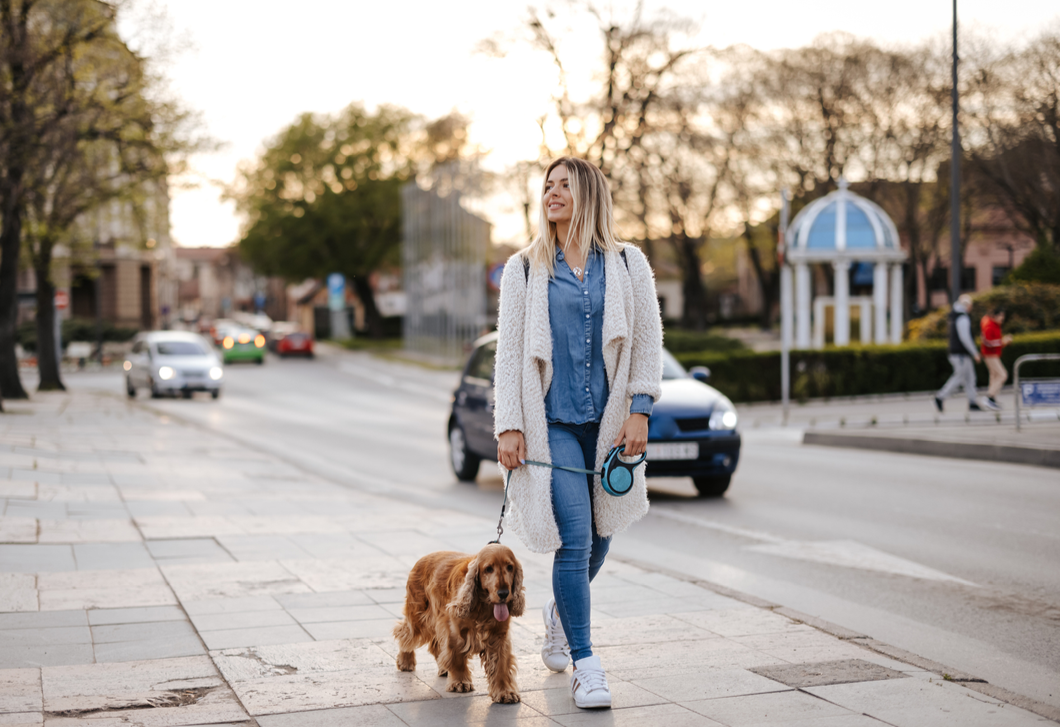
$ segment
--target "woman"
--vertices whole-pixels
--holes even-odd
[[[522,464],[530,460],[600,471],[611,446],[625,444],[625,455],[636,456],[645,450],[652,404],[660,397],[662,329],[651,267],[637,247],[623,245],[615,239],[611,196],[605,176],[594,166],[580,159],[564,157],[553,161],[546,169],[538,238],[508,261],[502,276],[495,375],[495,422],[499,463],[511,472],[509,524],[533,552],[554,552],[553,597],[544,607],[546,634],[542,657],[547,667],[559,673],[573,658],[572,695],[578,707],[611,707],[611,696],[599,657],[593,655],[590,637],[590,582],[601,569],[612,536],[646,514],[648,506],[643,466],[635,470],[633,489],[621,499],[604,493],[599,477]]]

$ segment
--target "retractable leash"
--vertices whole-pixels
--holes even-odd
[[[633,472],[636,467],[644,462],[646,458],[646,453],[642,453],[638,458],[631,462],[623,461],[619,455],[625,450],[625,445],[618,445],[610,450],[605,460],[603,470],[601,471],[558,465],[530,460],[523,460],[524,464],[563,470],[574,473],[601,476],[601,483],[605,492],[613,496],[618,497],[625,495],[631,490],[633,482]],[[499,544],[503,531],[503,524],[508,496],[508,489],[513,470],[508,470],[506,479],[501,512],[497,528],[497,538],[489,544]]]

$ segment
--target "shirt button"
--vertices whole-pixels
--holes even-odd
[[[590,343],[591,342],[590,339],[587,338],[586,341],[586,343]]]
[[[586,392],[589,392],[590,390],[588,387],[584,390],[586,390]]]
[[[586,314],[586,317],[587,319],[591,317],[590,316],[589,314]]]
[[[588,291],[587,290],[583,290],[583,294],[586,295],[588,295]]]
[[[591,365],[590,363],[586,363],[586,367],[590,367]]]

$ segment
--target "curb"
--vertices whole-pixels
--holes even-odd
[[[991,684],[982,679],[885,643],[825,620],[706,580],[690,577],[679,572],[661,568],[634,559],[612,555],[611,558],[652,572],[658,572],[752,606],[769,610],[865,649],[935,674],[942,680],[952,682],[989,697],[1033,713],[1060,724],[1060,708]]]
[[[863,449],[911,454],[1012,463],[1055,468],[1060,468],[1060,449],[1052,449],[993,444],[977,444],[926,439],[855,434],[842,434],[830,432],[806,431],[803,437],[803,444]]]

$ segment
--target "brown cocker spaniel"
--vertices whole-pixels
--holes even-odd
[[[416,664],[415,649],[425,644],[437,663],[439,676],[448,676],[446,689],[450,692],[468,692],[474,690],[467,660],[478,653],[488,680],[492,702],[515,703],[520,701],[516,679],[517,666],[509,635],[510,617],[522,616],[525,606],[522,567],[508,547],[490,543],[475,556],[453,552],[436,552],[421,558],[409,573],[403,620],[396,625],[393,632],[400,649],[396,662],[400,671],[414,671]]]

